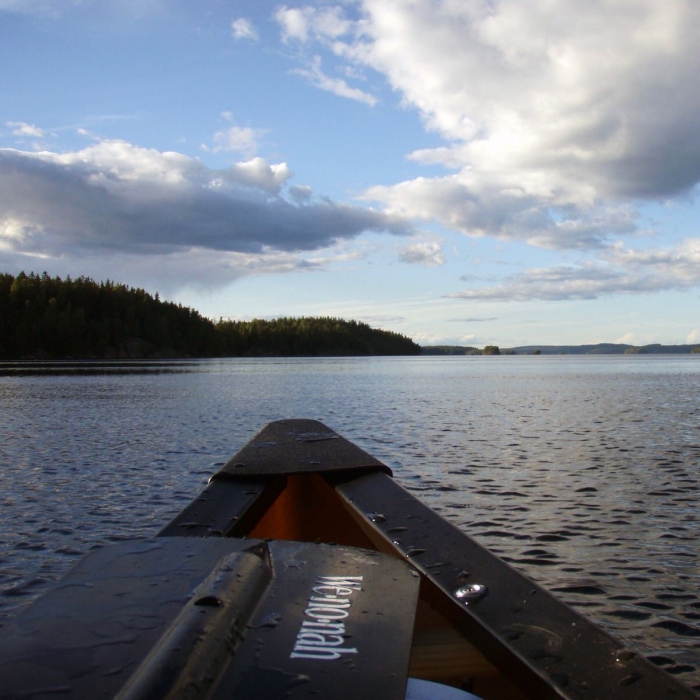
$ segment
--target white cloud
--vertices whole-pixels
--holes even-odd
[[[312,84],[321,89],[332,93],[338,96],[358,101],[373,106],[377,104],[377,99],[372,95],[358,88],[354,88],[349,85],[341,78],[333,78],[325,74],[321,68],[321,57],[315,56],[312,60],[308,68],[302,68],[294,70],[293,73],[300,75],[308,79]]]
[[[508,278],[501,284],[489,287],[472,287],[466,290],[447,295],[452,298],[488,301],[523,301],[535,299],[551,301],[563,300],[590,299],[619,294],[640,294],[673,290],[682,291],[700,287],[700,239],[689,239],[674,248],[645,250],[640,251],[627,249],[621,244],[600,253],[596,261],[583,264],[531,269]]]
[[[543,206],[540,198],[528,193],[523,187],[499,188],[469,173],[436,178],[418,178],[391,186],[373,186],[363,195],[364,199],[381,202],[387,210],[408,217],[439,221],[451,229],[476,237],[489,236],[506,240],[521,239],[534,246],[547,249],[588,249],[605,247],[610,236],[635,233],[637,213],[631,206],[592,207],[583,212],[573,207]]]
[[[337,39],[352,30],[354,26],[352,22],[345,18],[342,8],[330,6],[317,8],[310,6],[306,6],[299,8],[289,8],[285,6],[280,6],[275,10],[274,17],[281,27],[283,41],[286,43],[292,40],[305,43],[311,38],[324,41]]]
[[[622,279],[617,271],[601,265],[587,265],[583,266],[562,266],[554,268],[532,269],[507,279],[504,283],[491,287],[478,287],[447,295],[451,298],[487,301],[523,301],[533,299],[547,300],[576,299],[594,299],[602,293],[611,293],[625,290],[629,285],[629,280]]]
[[[12,129],[12,135],[43,138],[44,132],[42,129],[32,124],[28,124],[23,122],[17,122],[9,121],[5,124]]]
[[[231,23],[231,28],[232,34],[235,39],[246,39],[255,41],[259,40],[259,35],[252,23],[248,19],[242,18],[238,18]]]
[[[290,196],[298,203],[304,203],[308,202],[311,198],[313,193],[312,188],[308,186],[296,185],[291,185],[288,189]]]
[[[445,258],[440,243],[433,241],[425,241],[406,246],[400,249],[399,254],[399,261],[410,264],[418,264],[430,267],[440,266],[445,264]]]
[[[498,0],[486,4],[476,0],[405,3],[400,0],[364,0],[369,39],[356,54],[386,75],[393,86],[422,113],[427,125],[454,143],[447,155],[461,164],[500,183],[523,187],[529,193],[559,203],[590,204],[591,197],[642,196],[677,191],[696,182],[700,167],[692,162],[700,149],[700,136],[692,118],[700,104],[700,95],[685,95],[700,64],[695,48],[700,34],[697,21],[700,9],[684,0],[639,0],[634,6],[614,0],[592,0],[583,6],[575,0]],[[669,147],[681,155],[681,164],[669,157]]]
[[[451,336],[422,332],[412,334],[413,340],[423,346],[428,346],[447,345],[456,346],[477,347],[483,344],[483,340],[474,335]]]
[[[277,17],[286,40],[325,50],[354,66],[374,68],[402,97],[403,103],[418,110],[427,128],[441,135],[447,144],[437,149],[417,151],[410,156],[417,162],[439,164],[455,171],[451,176],[419,179],[369,190],[366,196],[401,214],[434,220],[469,235],[517,239],[546,248],[601,248],[613,237],[634,232],[638,224],[634,204],[621,211],[620,202],[663,198],[686,194],[700,179],[700,91],[693,89],[700,69],[700,5],[684,0],[592,0],[583,4],[577,0],[460,0],[407,1],[401,0],[360,0],[332,10],[341,22],[334,31],[319,29],[317,8],[281,9]],[[351,8],[360,14],[348,25]]]
[[[172,294],[184,288],[207,289],[225,286],[245,277],[326,270],[333,260],[319,259],[310,259],[304,254],[267,249],[257,253],[245,253],[197,248],[164,252],[153,251],[148,255],[134,255],[122,250],[69,252],[61,256],[12,251],[3,247],[0,228],[0,267],[7,271],[46,271],[53,275],[85,275],[97,279],[117,279],[123,283],[148,289],[157,289],[162,294]]]
[[[292,40],[303,42],[308,40],[308,13],[299,8],[289,8],[285,6],[281,6],[275,10],[274,17],[280,25],[282,32],[282,39],[286,43]]]
[[[700,238],[688,238],[674,248],[639,250],[626,249],[622,244],[617,244],[604,254],[605,259],[611,263],[627,269],[638,270],[651,270],[656,275],[676,280],[679,287],[696,285],[700,283]]]
[[[700,328],[699,328],[692,331],[687,335],[686,340],[686,344],[691,344],[700,343]]]
[[[498,320],[498,317],[486,317],[482,318],[474,317],[468,317],[464,318],[451,318],[447,319],[448,322],[463,323],[474,323],[489,322]]]
[[[629,332],[612,341],[615,343],[642,346],[658,342],[658,336],[654,334],[642,334],[634,332]]]
[[[358,30],[358,25],[345,17],[343,8],[337,6],[289,8],[285,5],[277,8],[273,16],[280,26],[282,39],[285,43],[294,42],[303,47],[313,41],[318,43],[323,47],[338,55],[347,55],[350,45],[340,37],[352,38]],[[303,61],[308,65],[292,72],[304,77],[315,86],[338,96],[359,101],[372,106],[377,103],[377,99],[368,92],[351,86],[343,79],[327,75],[321,68],[321,56],[315,55]],[[357,79],[359,73],[350,66],[345,65],[340,68],[348,77]]]
[[[201,149],[215,153],[222,152],[235,152],[244,153],[248,155],[252,155],[259,149],[259,140],[264,134],[266,130],[247,127],[232,126],[215,133],[212,139],[214,145],[211,147],[203,144]],[[225,118],[230,118],[230,114],[226,112],[221,115]]]
[[[328,248],[370,230],[404,235],[413,233],[406,222],[370,209],[334,203],[327,199],[298,206],[283,197],[280,190],[293,174],[285,163],[271,164],[259,157],[221,170],[208,169],[201,161],[178,153],[141,148],[123,141],[102,141],[76,152],[59,153],[49,152],[32,153],[0,148],[0,248],[6,261],[9,256],[41,256],[55,260],[126,256],[177,260],[194,250],[202,260],[208,256],[239,254],[235,268],[241,270],[240,256],[247,256],[245,269],[254,269],[258,258],[262,267],[279,255],[291,255]],[[314,268],[314,262],[285,261],[301,269]],[[190,275],[209,279],[206,271],[199,268]]]
[[[263,158],[258,157],[249,161],[235,164],[229,169],[223,179],[229,180],[256,188],[274,194],[278,194],[282,185],[294,175],[286,163],[270,164]]]

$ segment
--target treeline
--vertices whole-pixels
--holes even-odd
[[[303,318],[281,318],[269,321],[260,320],[248,321],[221,321],[216,325],[223,338],[227,354],[232,356],[251,355],[307,356],[368,355],[420,355],[420,346],[405,336],[393,332],[374,329],[364,323],[333,318]]]
[[[479,348],[468,346],[433,345],[435,346],[423,346],[421,350],[421,354],[426,355],[478,355],[482,354]]]
[[[440,345],[438,346],[425,346],[421,348],[421,354],[426,355],[487,355],[516,354],[511,350],[503,350],[497,346],[493,345],[488,345],[481,349],[469,346],[458,346]]]
[[[220,321],[216,323],[181,305],[163,301],[140,289],[109,281],[98,283],[86,276],[75,279],[21,273],[17,275],[0,274],[0,359],[126,359],[190,357],[327,355],[374,355],[418,354],[421,348],[408,338],[399,334],[370,328],[367,324],[330,318],[284,318],[271,321],[256,320],[248,322]]]
[[[0,356],[6,359],[117,358],[140,357],[215,356],[218,346],[217,333],[213,323],[194,310],[161,300],[140,289],[108,281],[98,283],[87,277],[74,279],[21,273],[15,277],[9,274],[0,274]]]

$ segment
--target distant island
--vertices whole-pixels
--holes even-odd
[[[21,273],[16,276],[0,273],[0,360],[131,359],[164,359],[185,357],[418,355],[422,348],[407,337],[393,332],[375,329],[364,323],[333,318],[285,318],[245,321],[220,320],[216,323],[193,310],[151,295],[143,290],[110,281],[98,282],[86,277],[60,279],[47,274]]]

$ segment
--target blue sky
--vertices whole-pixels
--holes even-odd
[[[700,172],[700,6],[680,0],[355,0],[275,3],[261,0],[0,0],[0,269],[115,279],[194,307],[207,316],[238,318],[319,315],[353,318],[408,335],[423,344],[502,345],[625,342],[700,343],[700,241],[696,195]]]

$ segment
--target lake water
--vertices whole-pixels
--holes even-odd
[[[213,472],[268,421],[299,416],[321,420],[393,467],[396,478],[455,524],[636,649],[700,689],[700,567],[699,556],[700,440],[700,356],[453,357],[262,359],[129,364],[111,363],[44,365],[0,364],[0,619],[14,615],[62,575],[89,549],[133,536],[151,536],[196,495]]]

